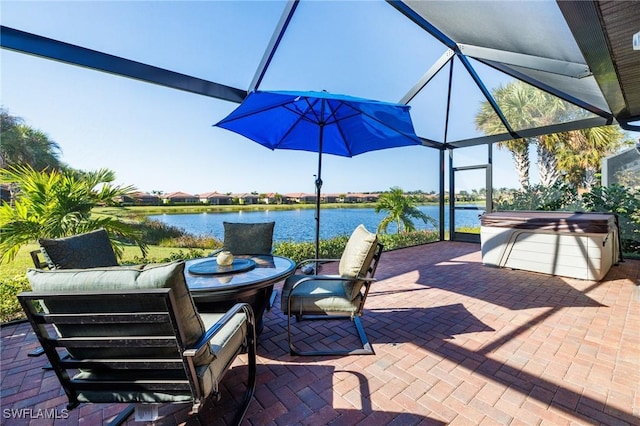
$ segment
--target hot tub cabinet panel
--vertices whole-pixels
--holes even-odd
[[[482,260],[484,264],[589,280],[599,280],[604,277],[612,265],[619,261],[618,240],[614,214],[600,214],[557,212],[523,212],[515,211],[490,213],[483,215],[481,223]]]

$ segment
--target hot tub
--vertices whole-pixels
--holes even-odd
[[[506,211],[484,214],[481,219],[481,239],[482,261],[486,265],[518,269],[588,280],[601,280],[613,265],[620,260],[616,222],[613,214],[593,213]]]

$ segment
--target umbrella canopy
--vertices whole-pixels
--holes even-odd
[[[409,106],[322,92],[272,91],[255,91],[250,93],[240,106],[225,118],[214,125],[242,135],[270,149],[285,149],[318,152],[318,169],[316,181],[316,258],[319,254],[320,201],[322,157],[323,153],[349,157],[371,151],[403,146],[422,145],[415,132],[409,113]]]

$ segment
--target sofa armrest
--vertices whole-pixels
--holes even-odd
[[[237,314],[243,311],[247,317],[247,321],[250,325],[249,329],[254,331],[255,325],[254,313],[250,305],[246,303],[237,303],[225,313],[225,315],[206,331],[203,335],[192,347],[185,350],[183,354],[187,357],[194,357],[201,349],[205,347],[214,336]]]

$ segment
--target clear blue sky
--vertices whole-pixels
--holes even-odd
[[[239,135],[211,126],[236,108],[235,104],[0,49],[2,106],[31,126],[44,131],[62,147],[62,160],[73,167],[88,170],[107,168],[115,170],[118,184],[131,184],[142,190],[182,191],[194,194],[211,191],[228,192],[313,192],[318,157],[313,152],[271,151]],[[157,2],[34,2],[1,1],[1,24],[240,88],[247,88],[283,9],[283,2]],[[302,2],[260,89],[267,90],[324,90],[397,103],[445,49],[383,1],[353,2]],[[422,147],[408,147],[368,153],[350,159],[327,155],[323,159],[323,192],[332,193],[383,190],[395,185],[407,190],[438,190],[438,151]],[[472,118],[483,98],[463,75],[453,93],[455,126],[449,130],[452,139],[476,136]],[[413,102],[412,116],[418,135],[441,139],[444,113],[444,93],[430,92]],[[517,187],[517,181],[508,151],[494,150],[494,187]],[[486,162],[486,147],[456,151],[456,166]],[[478,175],[471,173],[461,182],[460,189],[479,188]],[[494,86],[509,80],[483,70],[483,77]]]

